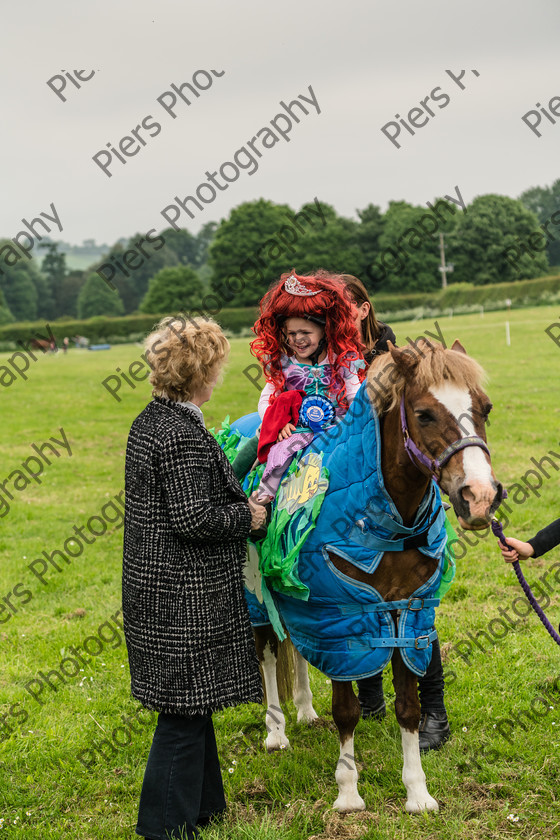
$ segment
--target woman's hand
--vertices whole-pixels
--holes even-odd
[[[263,502],[259,502],[256,497],[256,492],[254,492],[248,500],[251,514],[251,531],[255,531],[257,530],[266,523],[267,515],[267,510]]]
[[[277,440],[279,442],[286,439],[296,430],[296,426],[291,423],[287,423],[281,430],[278,435]]]
[[[534,547],[528,543],[523,542],[514,538],[507,538],[508,546],[504,546],[500,541],[498,544],[505,561],[511,563],[521,560],[526,559],[534,554]]]

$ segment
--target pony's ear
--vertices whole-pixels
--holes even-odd
[[[451,348],[451,350],[467,355],[465,348],[462,345],[458,339],[456,339],[453,344]]]
[[[391,341],[387,341],[388,349],[397,368],[405,377],[412,375],[416,369],[419,361],[419,357],[418,353],[414,353],[411,348],[406,347],[401,349],[394,347]]]

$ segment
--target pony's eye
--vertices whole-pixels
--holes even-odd
[[[491,410],[492,412],[493,404],[489,403],[483,407],[482,412],[483,419],[485,423],[489,423],[489,417]]]
[[[424,410],[415,412],[418,421],[420,425],[427,425],[435,421],[435,417],[431,412]]]

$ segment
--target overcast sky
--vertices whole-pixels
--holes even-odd
[[[520,117],[560,95],[559,48],[560,4],[555,0],[424,0],[285,0],[275,3],[258,0],[172,0],[97,0],[93,3],[33,0],[3,7],[1,68],[2,72],[3,154],[0,235],[12,238],[22,229],[22,219],[32,220],[54,204],[63,232],[52,222],[52,238],[78,243],[87,237],[112,244],[118,237],[169,226],[160,213],[178,197],[190,196],[215,171],[283,111],[279,104],[313,92],[321,113],[311,104],[285,140],[263,149],[264,131],[254,145],[261,152],[256,173],[245,169],[227,188],[202,191],[207,201],[191,220],[183,212],[178,222],[195,233],[204,222],[223,219],[238,203],[262,197],[297,208],[316,196],[349,217],[372,201],[384,209],[392,198],[420,204],[455,190],[456,184],[466,202],[491,191],[515,197],[528,187],[549,185],[559,176],[560,118],[542,116],[539,139]],[[156,137],[140,131],[146,145],[124,145],[134,156],[111,157],[109,178],[91,158],[110,144],[115,148],[148,116],[161,127]],[[196,72],[201,87],[211,84],[189,107],[178,98],[174,120],[157,100],[172,86],[192,81]],[[410,120],[425,124],[412,135],[400,125],[399,150],[380,130],[398,114],[405,120],[416,105]],[[96,73],[78,89],[67,78],[62,101],[46,83],[55,76],[76,70]],[[464,91],[445,71],[463,75]]]

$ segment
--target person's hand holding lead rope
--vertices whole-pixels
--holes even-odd
[[[503,545],[499,540],[498,544],[505,562],[509,563],[513,563],[517,561],[527,559],[534,555],[534,549],[532,545],[514,538],[507,537],[507,545]]]

